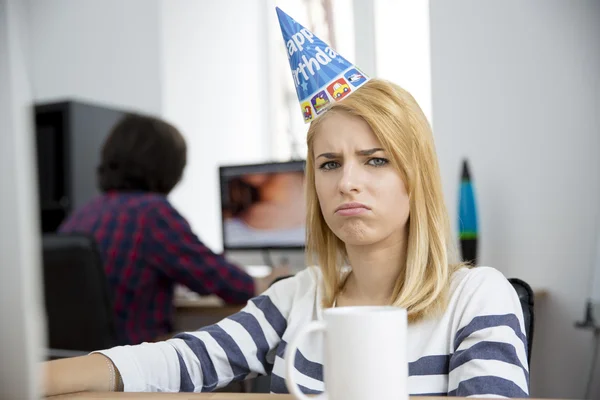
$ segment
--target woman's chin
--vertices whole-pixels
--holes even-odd
[[[370,245],[378,241],[364,226],[352,224],[353,225],[347,225],[343,227],[337,232],[336,231],[336,236],[341,240],[347,245],[354,246],[363,246]]]

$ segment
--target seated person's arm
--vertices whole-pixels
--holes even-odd
[[[255,283],[252,277],[235,265],[227,261],[223,256],[216,254],[206,247],[192,231],[188,223],[170,204],[165,202],[160,206],[153,209],[148,214],[148,225],[150,241],[148,246],[149,263],[173,280],[202,295],[215,294],[226,302],[239,304],[244,303],[255,294]],[[261,291],[265,286],[260,286]]]
[[[471,273],[458,301],[456,325],[457,329],[454,339],[454,352],[450,358],[449,371],[448,396],[464,397],[481,395],[528,398],[529,386],[529,375],[527,357],[527,347],[522,310],[517,294],[511,285],[501,273],[489,268],[480,267]]]

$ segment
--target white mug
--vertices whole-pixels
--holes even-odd
[[[298,346],[308,333],[316,331],[323,331],[325,335],[324,348],[324,373],[325,392],[314,399],[343,400],[408,400],[407,380],[408,376],[407,347],[407,310],[390,306],[381,307],[346,307],[325,309],[323,313],[323,321],[313,321],[299,332],[288,345],[285,352],[286,368],[286,384],[290,393],[297,399],[304,400],[311,399],[301,392],[294,378],[295,371],[294,360]]]

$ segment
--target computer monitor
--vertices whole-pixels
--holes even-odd
[[[303,249],[305,244],[305,228],[304,161],[231,166],[222,166],[219,171],[220,175],[223,245],[225,250],[284,249]]]

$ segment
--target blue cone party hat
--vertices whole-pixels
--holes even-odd
[[[277,12],[296,90],[305,123],[309,123],[323,114],[334,102],[339,101],[352,94],[351,93],[370,79],[355,66],[349,62],[311,32],[277,7]]]

